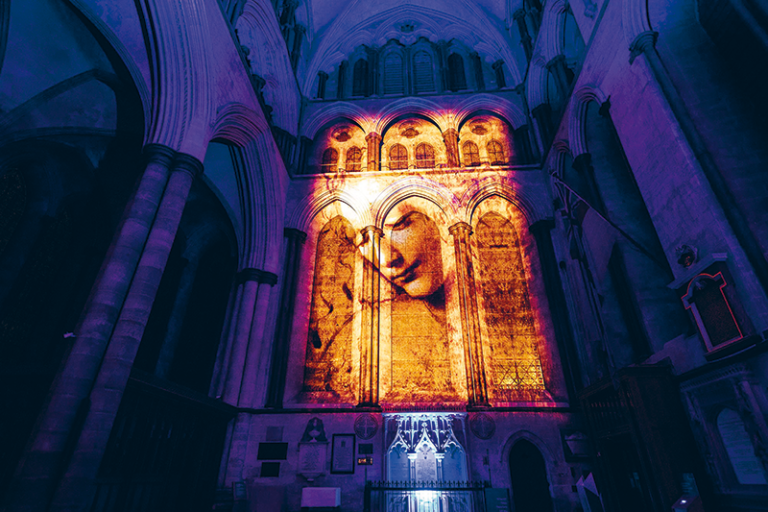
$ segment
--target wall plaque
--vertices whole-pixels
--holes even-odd
[[[378,423],[376,419],[372,414],[365,413],[358,416],[355,421],[354,426],[355,434],[360,438],[364,440],[372,439],[378,430]]]
[[[496,428],[494,419],[485,413],[476,413],[470,420],[470,427],[474,435],[480,439],[487,440],[493,437]]]
[[[352,434],[334,434],[333,438],[331,466],[331,473],[338,474],[350,474],[354,473],[355,463],[355,436]]]

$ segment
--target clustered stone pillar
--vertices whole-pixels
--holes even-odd
[[[372,132],[366,136],[367,148],[367,171],[380,171],[381,153],[380,155],[382,138],[380,134]]]
[[[526,13],[524,9],[519,9],[513,13],[513,18],[517,23],[521,38],[521,43],[528,63],[532,60],[533,48],[532,39],[529,33],[526,21]]]
[[[273,273],[254,268],[245,268],[238,272],[232,305],[233,312],[230,321],[229,334],[226,338],[226,351],[221,364],[221,374],[213,392],[227,403],[237,407],[258,407],[256,386],[258,377],[261,373],[259,367],[263,350],[266,320],[269,302],[273,288],[277,281],[277,276]],[[242,480],[245,458],[248,447],[248,435],[251,418],[250,413],[239,413],[229,425],[224,449],[223,460],[227,463],[220,477],[220,485]]]
[[[128,205],[95,283],[76,331],[77,338],[61,372],[56,379],[30,446],[21,462],[20,470],[9,487],[7,502],[10,510],[36,511],[45,509],[54,489],[55,481],[78,414],[87,404],[88,395],[99,370],[100,364],[135,272],[169,177],[170,167],[176,152],[165,146],[149,143],[144,149],[147,164],[137,189]]]
[[[263,331],[266,321],[267,307],[271,289],[277,283],[277,275],[254,268],[245,268],[238,273],[237,315],[234,324],[234,332],[229,344],[230,348],[225,361],[226,375],[221,395],[224,401],[234,406],[253,407],[251,402],[253,391],[245,393],[245,388],[252,388],[256,374],[259,346],[263,340]],[[245,374],[250,376],[248,383],[244,382]],[[248,372],[248,367],[252,367],[253,373]]]
[[[361,338],[360,375],[360,396],[359,407],[378,407],[379,367],[380,297],[380,278],[379,263],[381,255],[381,240],[383,233],[380,229],[374,226],[368,226],[362,230],[364,263],[363,274],[362,334]]]
[[[203,164],[195,158],[184,154],[178,154],[145,246],[132,281],[90,396],[90,407],[86,416],[69,465],[60,483],[52,504],[52,509],[73,512],[85,509],[95,490],[94,484],[132,367],[177,231],[191,186],[196,176],[202,172]]]
[[[561,357],[567,390],[571,401],[577,400],[576,392],[582,389],[581,373],[579,368],[574,339],[571,331],[567,305],[559,273],[559,268],[550,233],[555,224],[553,220],[547,219],[536,222],[530,226],[529,230],[534,238],[541,263],[543,280],[555,332],[555,337]]]
[[[531,115],[536,122],[536,125],[538,129],[539,138],[545,148],[549,146],[554,138],[555,130],[552,118],[552,108],[548,103],[544,103],[534,108],[531,112]]]
[[[469,401],[470,406],[488,406],[487,386],[480,329],[476,287],[471,255],[469,238],[472,232],[471,227],[466,223],[460,222],[449,228],[449,233],[453,236],[455,253],[463,339]]]
[[[447,164],[449,168],[454,168],[460,166],[458,137],[458,133],[455,129],[451,128],[445,131],[443,135],[446,150]]]
[[[284,262],[283,281],[274,343],[269,374],[268,390],[266,407],[278,409],[282,408],[287,368],[289,345],[293,321],[295,300],[301,257],[302,248],[307,236],[303,231],[287,227],[284,231],[286,243],[284,255]]]

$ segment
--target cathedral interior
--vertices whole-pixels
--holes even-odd
[[[256,512],[768,512],[768,5],[758,0],[274,0],[0,0],[0,512],[106,512],[183,511]]]

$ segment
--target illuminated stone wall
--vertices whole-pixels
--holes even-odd
[[[357,405],[365,391],[360,376],[368,367],[373,374],[378,403],[389,408],[461,407],[477,399],[495,405],[558,401],[564,394],[558,360],[552,353],[554,342],[535,247],[527,226],[543,217],[541,205],[551,201],[539,172],[508,166],[514,155],[508,124],[492,115],[471,118],[458,129],[459,167],[448,167],[446,135],[433,122],[420,118],[405,118],[392,122],[381,138],[381,172],[348,171],[341,162],[334,167],[322,167],[322,154],[331,147],[341,155],[365,139],[359,126],[343,121],[323,129],[313,145],[315,173],[296,180],[290,193],[287,224],[309,234],[302,258],[286,388],[287,403]],[[468,225],[469,261],[457,257],[453,225]],[[390,165],[390,152],[399,144],[407,154],[402,165]],[[376,233],[378,253],[372,253],[364,233]],[[466,142],[478,148],[475,161],[470,147],[464,155]],[[477,334],[471,334],[473,313],[477,318]],[[368,342],[375,357],[365,355]]]

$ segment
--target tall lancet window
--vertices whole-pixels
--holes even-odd
[[[354,242],[354,230],[350,222],[338,215],[324,226],[318,237],[306,358],[303,391],[308,392],[331,392],[338,400],[348,401],[354,399],[352,380],[352,326],[355,282],[354,265],[356,250]]]
[[[368,63],[365,59],[360,59],[354,64],[353,75],[353,89],[352,96],[368,96],[368,76],[369,72]]]
[[[393,398],[401,401],[422,402],[451,397],[455,394],[455,386],[452,381],[446,322],[444,279],[440,235],[435,222],[422,213],[413,211],[400,218],[388,234],[391,246],[386,265],[389,278],[392,284],[391,309],[391,365]]]
[[[489,367],[493,383],[491,396],[499,401],[536,401],[545,397],[545,389],[542,368],[538,351],[534,317],[530,302],[518,235],[511,222],[497,213],[492,212],[484,215],[478,223],[476,230],[478,248],[479,268],[488,338],[491,354]]]
[[[467,89],[466,75],[465,71],[463,58],[459,54],[453,53],[448,57],[448,89],[454,92]]]
[[[435,91],[432,57],[425,51],[420,51],[414,55],[413,62],[414,74],[413,72],[414,82],[414,89],[417,94]]]
[[[390,94],[404,94],[404,83],[403,60],[401,56],[397,53],[393,52],[384,57],[384,66],[383,89],[385,95]]]

